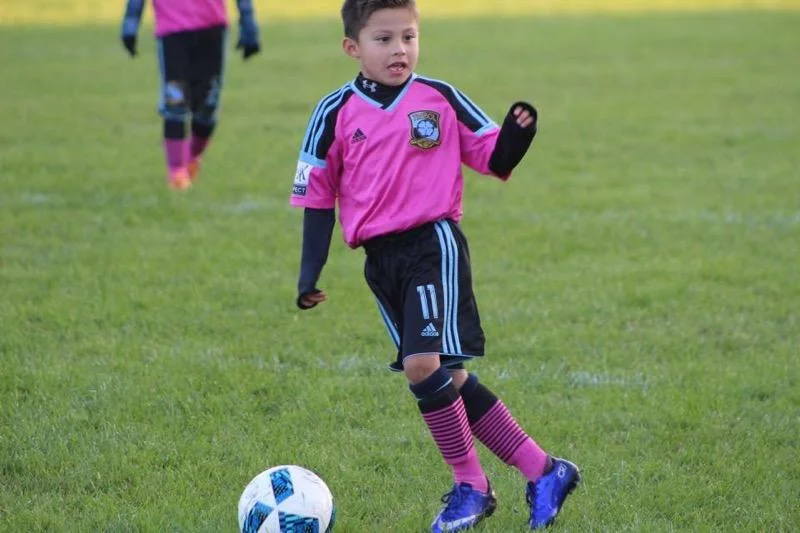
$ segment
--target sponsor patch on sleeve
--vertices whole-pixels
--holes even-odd
[[[313,166],[303,161],[298,161],[298,163],[293,184],[293,195],[300,196],[306,196],[311,171]]]

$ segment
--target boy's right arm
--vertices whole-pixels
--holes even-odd
[[[252,0],[237,0],[237,7],[240,15],[239,22],[239,37],[236,48],[242,50],[243,58],[246,60],[260,51],[259,32],[255,17],[254,8]]]
[[[335,210],[339,177],[342,169],[341,145],[337,141],[334,134],[337,112],[328,105],[327,96],[316,107],[309,122],[302,145],[293,184],[290,202],[291,206],[304,208],[302,251],[296,303],[299,308],[304,310],[312,308],[326,299],[325,293],[318,289],[316,285],[327,260],[335,224]]]
[[[144,8],[145,0],[127,0],[121,31],[121,38],[123,45],[131,57],[135,56],[137,52],[136,48],[138,31],[142,15]]]
[[[304,310],[309,309],[324,301],[326,297],[316,286],[323,268],[327,260],[331,242],[333,229],[335,225],[335,209],[321,209],[305,208],[304,213],[302,250],[298,288],[297,306]]]

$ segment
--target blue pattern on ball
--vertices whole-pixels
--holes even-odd
[[[293,484],[288,469],[282,469],[272,472],[270,475],[271,482],[276,502],[279,505],[294,494]]]
[[[256,533],[272,511],[273,509],[261,502],[257,502],[250,510],[244,522],[242,533]]]
[[[280,529],[281,533],[320,533],[319,528],[319,523],[316,518],[304,517],[291,514],[281,513],[279,515]]]

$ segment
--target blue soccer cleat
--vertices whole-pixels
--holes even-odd
[[[486,517],[490,517],[498,504],[494,492],[490,486],[486,494],[474,489],[467,482],[454,485],[452,491],[442,497],[442,502],[446,504],[434,521],[431,526],[431,533],[449,533],[467,530],[473,527]]]
[[[554,522],[567,496],[577,487],[581,478],[579,469],[576,465],[566,460],[558,458],[553,458],[552,469],[536,481],[527,483],[526,498],[531,510],[529,526],[533,530],[548,527]]]

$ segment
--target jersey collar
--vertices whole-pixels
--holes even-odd
[[[406,82],[398,86],[388,86],[372,80],[360,74],[350,83],[354,90],[360,97],[376,107],[387,110],[394,107],[402,98],[410,86],[411,82],[416,76],[413,72]]]

